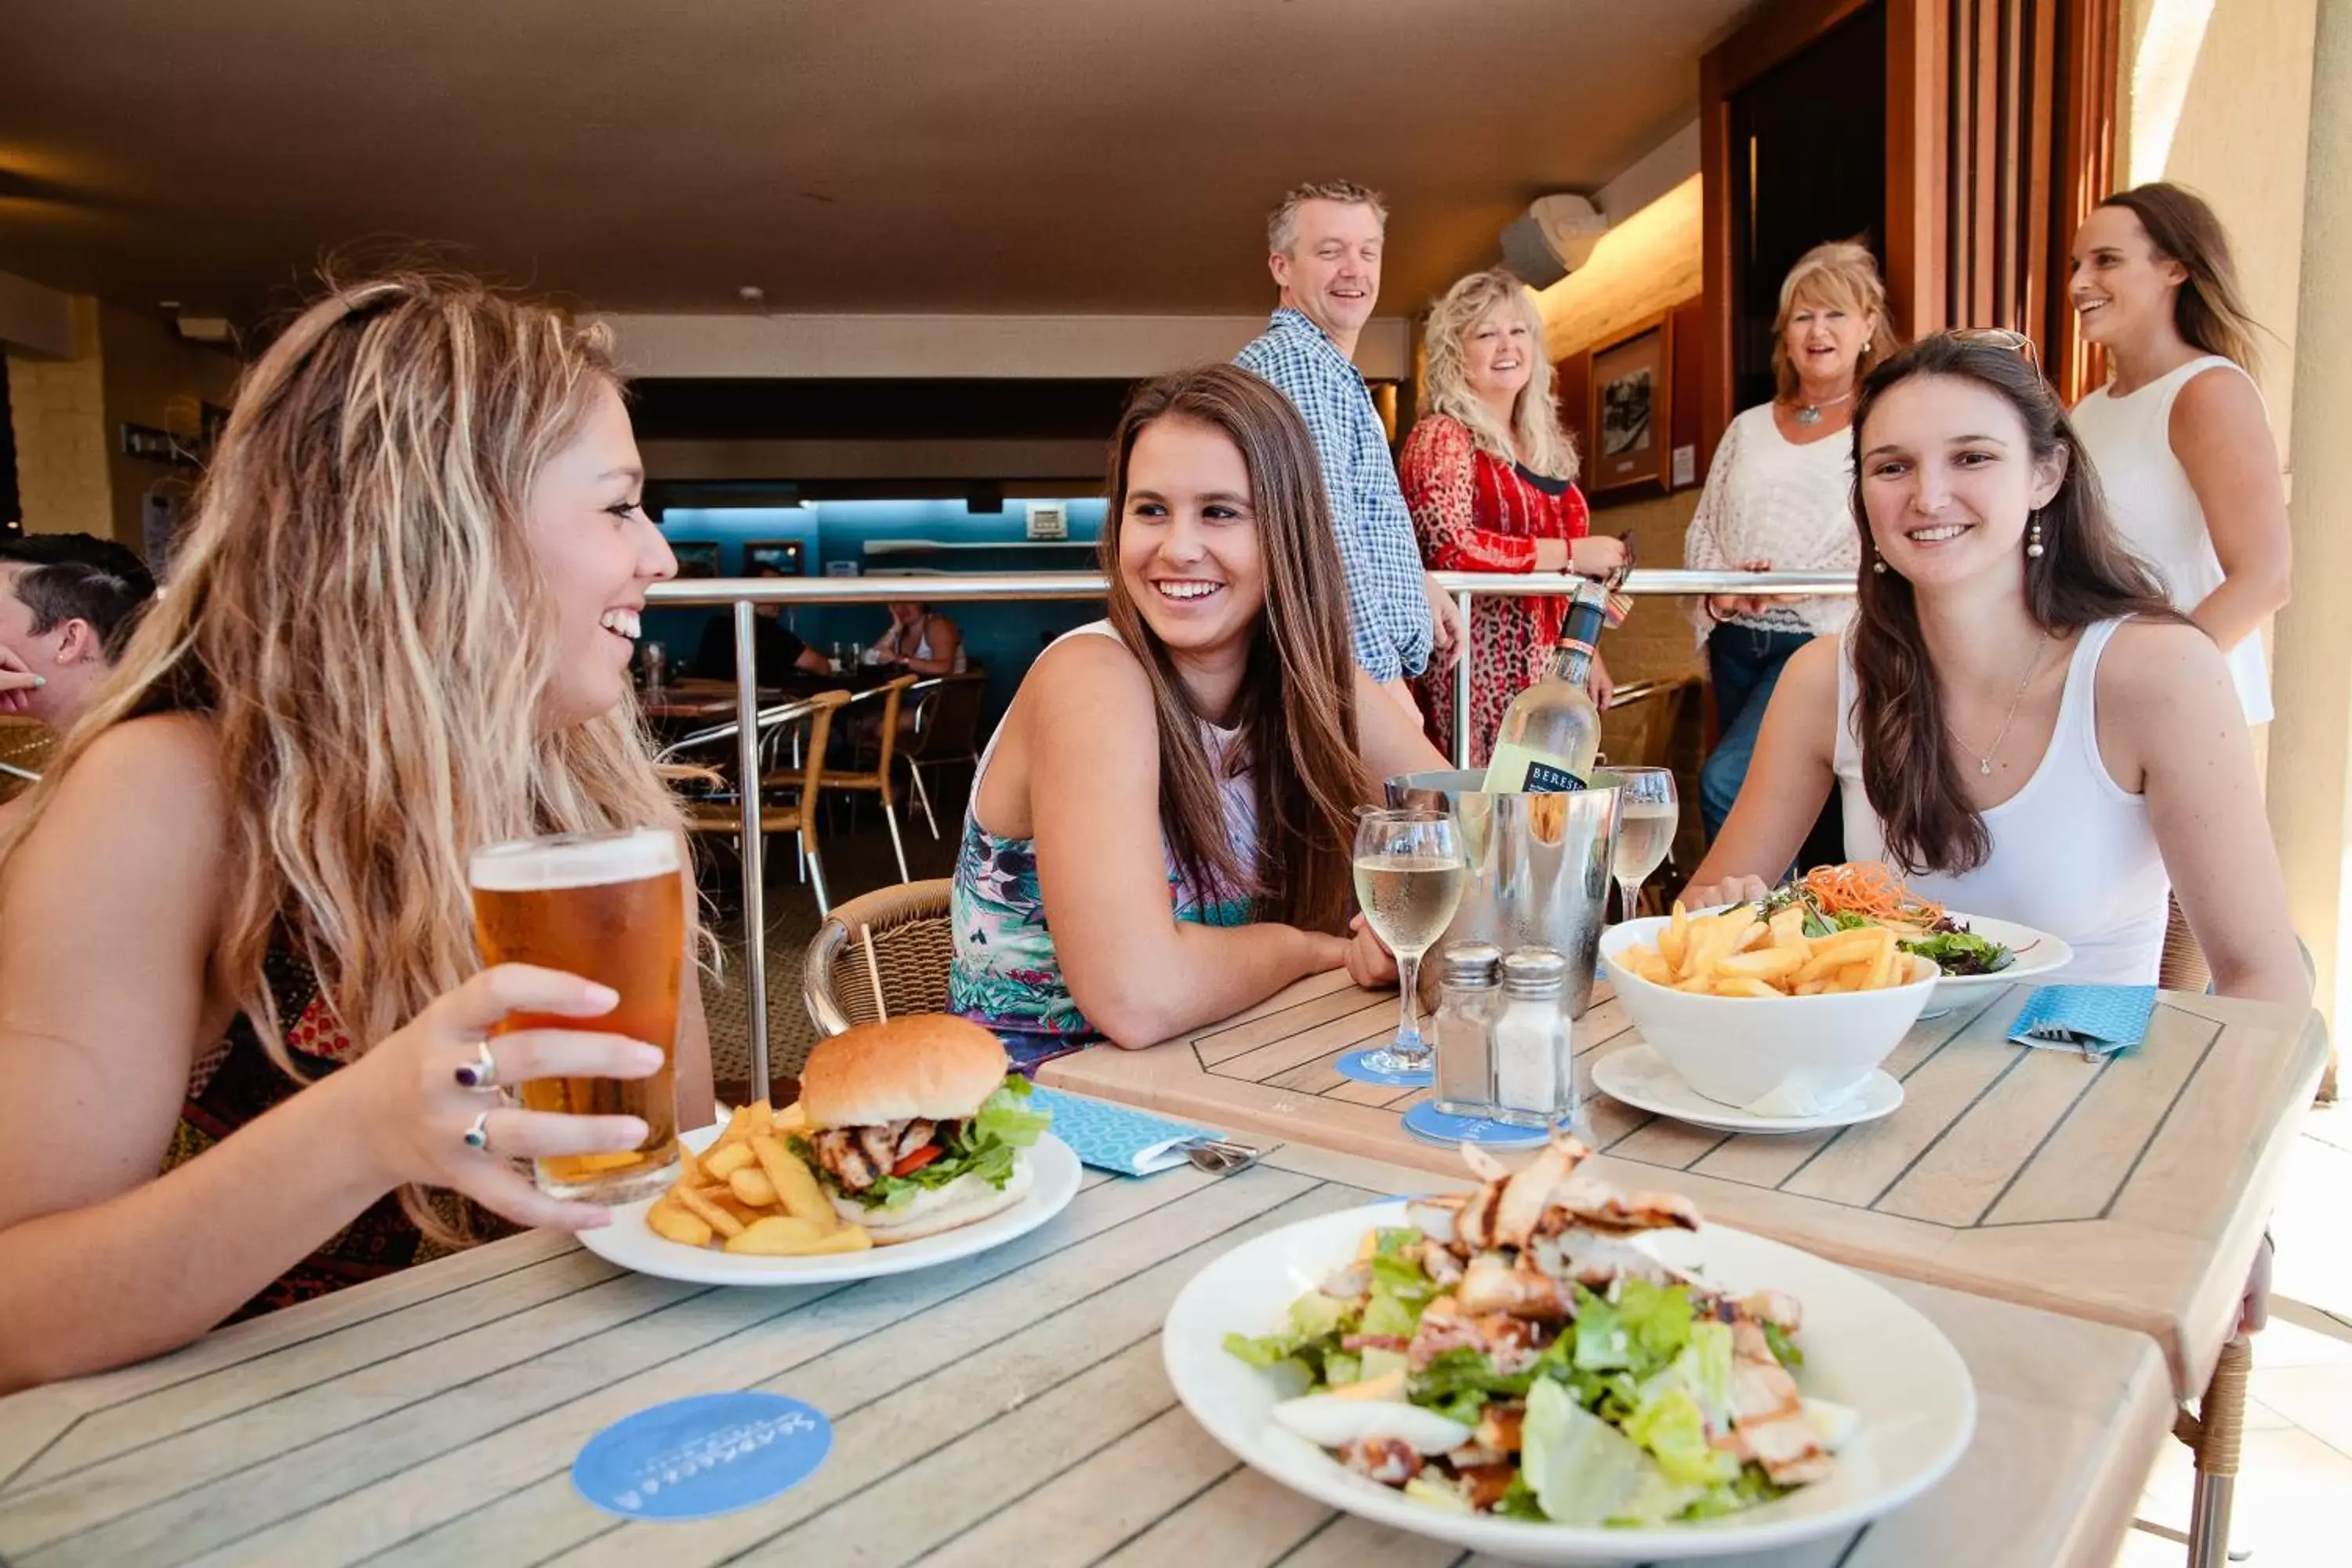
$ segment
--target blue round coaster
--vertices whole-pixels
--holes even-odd
[[[1546,1129],[1517,1126],[1485,1119],[1450,1115],[1438,1110],[1433,1103],[1424,1100],[1412,1107],[1402,1118],[1403,1128],[1417,1138],[1440,1145],[1454,1146],[1465,1142],[1499,1149],[1538,1147],[1549,1141],[1549,1132]]]
[[[1371,1067],[1366,1059],[1374,1054],[1374,1050],[1360,1050],[1341,1056],[1335,1065],[1335,1070],[1342,1077],[1355,1081],[1402,1088],[1428,1087],[1433,1084],[1433,1071],[1426,1068],[1416,1073],[1396,1073],[1381,1071]]]
[[[767,1500],[803,1482],[823,1464],[832,1447],[833,1430],[826,1415],[801,1401],[772,1394],[739,1392],[694,1396],[650,1407],[607,1426],[583,1447],[572,1469],[572,1483],[584,1499],[600,1509],[632,1519],[685,1521],[728,1513]]]

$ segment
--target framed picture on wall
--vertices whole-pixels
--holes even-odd
[[[803,574],[803,541],[793,540],[746,542],[744,549],[744,572],[747,576],[772,571],[778,574],[796,577]]]
[[[716,542],[673,542],[670,548],[677,563],[679,579],[715,579],[721,575],[720,546]]]
[[[1627,334],[1591,351],[1584,488],[1589,494],[1604,494],[1638,487],[1669,489],[1672,413],[1672,317],[1662,314],[1640,324]]]

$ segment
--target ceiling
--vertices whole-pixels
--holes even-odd
[[[743,285],[763,288],[771,311],[1179,312],[1251,310],[1266,302],[1261,216],[1288,184],[1339,175],[1381,185],[1394,209],[1384,293],[1390,311],[1430,299],[1460,271],[1496,259],[1496,232],[1539,193],[1598,187],[1686,121],[1696,108],[1697,57],[1757,0],[407,0],[368,6],[246,0],[9,0],[0,19],[0,270],[128,303],[247,318],[286,301],[323,253],[425,240],[452,245],[450,259],[608,311],[729,311]]]

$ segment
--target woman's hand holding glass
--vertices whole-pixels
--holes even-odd
[[[653,1076],[666,1059],[658,1047],[615,1034],[570,1028],[530,1027],[492,1037],[491,1030],[518,1012],[586,1020],[609,1013],[619,1000],[611,990],[573,975],[524,964],[488,967],[443,996],[328,1083],[345,1078],[365,1103],[360,1124],[387,1188],[413,1184],[450,1189],[520,1225],[577,1230],[606,1224],[607,1209],[548,1196],[512,1161],[519,1158],[625,1152],[646,1141],[648,1128],[635,1116],[586,1116],[528,1110],[509,1102],[504,1092],[534,1079],[570,1077],[633,1079]]]

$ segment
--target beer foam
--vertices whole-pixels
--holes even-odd
[[[608,834],[566,835],[493,846],[476,851],[470,861],[470,883],[475,889],[500,892],[527,892],[614,884],[678,872],[681,863],[676,836],[660,829],[642,829]]]

